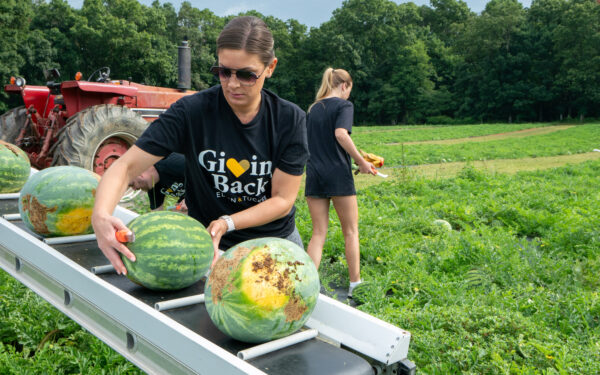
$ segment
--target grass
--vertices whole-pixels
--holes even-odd
[[[597,214],[600,210],[600,153],[588,152],[600,145],[599,125],[584,125],[543,134],[535,132],[526,137],[431,145],[391,146],[383,142],[479,137],[541,127],[535,124],[517,125],[498,124],[439,127],[357,128],[352,137],[367,144],[366,150],[386,156],[386,166],[413,166],[382,169],[390,178],[357,175],[362,277],[369,282],[365,300],[359,309],[412,332],[409,358],[417,363],[420,374],[595,374],[600,373],[600,235],[597,225]],[[137,374],[141,371],[0,270],[0,374]],[[343,285],[348,282],[341,230],[333,210],[320,274],[323,284],[333,280]],[[311,235],[310,217],[301,190],[297,202],[297,225],[306,243]],[[137,211],[148,210],[146,197],[142,194],[128,206]],[[454,229],[448,233],[433,223],[437,218],[449,221]]]
[[[600,126],[596,124],[589,124],[570,128],[546,134],[521,138],[509,138],[489,141],[439,145],[435,144],[395,145],[387,145],[380,142],[363,145],[357,142],[358,146],[367,151],[385,157],[385,166],[406,166],[464,161],[529,158],[587,153],[600,146]]]
[[[408,142],[404,142],[405,145],[420,144],[453,144],[469,142],[485,142],[493,140],[497,140],[511,138],[521,138],[545,134],[567,129],[572,127],[575,125],[564,125],[562,126],[550,126],[512,131],[504,133],[491,134],[489,135],[474,136],[463,138],[457,138],[438,140]],[[392,143],[392,145],[396,144],[400,143]]]
[[[599,161],[536,172],[522,172],[512,175],[483,172],[467,166],[456,177],[447,179],[427,179],[417,176],[386,182],[359,191],[362,268],[363,277],[370,282],[370,296],[360,309],[410,331],[413,336],[410,354],[422,373],[436,374],[459,373],[471,374],[598,373],[600,369],[600,308],[599,287],[600,261],[598,257],[600,233],[595,224],[596,213],[600,208]],[[333,220],[320,271],[323,279],[348,281],[340,225]],[[304,205],[298,204],[303,239],[311,235],[306,229],[309,219]],[[436,219],[447,219],[455,229],[448,234],[432,223]]]

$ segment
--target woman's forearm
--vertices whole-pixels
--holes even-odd
[[[260,203],[247,209],[231,215],[234,221],[236,229],[241,229],[263,225],[285,216],[289,213],[293,206],[297,196],[302,178],[302,176],[296,176],[285,173],[276,168],[272,180],[271,197]]]
[[[132,146],[123,156],[116,160],[104,174],[101,179],[97,189],[94,209],[94,215],[111,215],[132,180],[155,163],[161,159],[161,157],[154,156],[140,149],[136,146]]]
[[[283,197],[275,196],[247,209],[231,215],[232,218],[235,224],[236,230],[263,225],[283,217],[289,213],[293,206],[293,202],[291,203]]]
[[[337,128],[335,132],[336,139],[340,145],[350,156],[356,163],[360,165],[360,160],[364,160],[360,154],[354,143],[351,138],[346,129]]]
[[[129,181],[127,173],[127,166],[117,161],[105,172],[101,179],[96,192],[96,196],[94,208],[94,215],[112,215],[114,210],[128,186]]]

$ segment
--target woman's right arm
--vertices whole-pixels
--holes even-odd
[[[118,253],[122,253],[134,262],[135,255],[124,245],[116,240],[115,232],[126,228],[122,221],[112,215],[123,194],[132,180],[137,176],[161,159],[161,157],[150,154],[134,145],[122,156],[112,164],[102,177],[97,189],[92,219],[92,223],[97,240],[100,249],[114,267],[118,274],[127,274],[126,269]]]
[[[359,167],[359,172],[367,174],[374,174],[376,173],[374,165],[371,163],[366,161],[360,154],[358,150],[352,140],[348,132],[345,128],[335,128],[335,135],[336,139],[340,145],[350,156],[356,163]]]

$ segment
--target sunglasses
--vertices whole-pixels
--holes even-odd
[[[227,80],[231,78],[232,74],[235,74],[236,78],[241,85],[246,86],[251,86],[255,84],[258,79],[262,76],[267,67],[263,71],[260,75],[257,75],[253,72],[246,70],[236,70],[224,67],[218,66],[213,66],[210,70],[211,73],[223,80]]]

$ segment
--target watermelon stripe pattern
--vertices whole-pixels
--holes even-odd
[[[20,191],[19,208],[20,216],[29,229],[43,236],[61,236],[78,235],[92,233],[91,219],[99,176],[88,170],[73,166],[59,166],[45,169],[32,175]]]
[[[127,275],[129,279],[138,284],[153,290],[175,290],[185,288],[199,281],[206,273],[212,261],[214,253],[212,240],[208,232],[200,222],[184,214],[168,211],[158,211],[145,214],[136,218],[129,224],[129,228],[135,235],[135,241],[126,245],[136,255],[136,261],[132,262],[121,254],[122,259],[127,269]]]
[[[23,186],[26,182],[30,174],[30,162],[28,157],[25,152],[18,147],[12,144],[0,141],[0,193],[14,193],[20,191]]]
[[[212,321],[222,332],[238,340],[251,343],[259,343],[283,337],[295,332],[303,326],[315,307],[320,289],[319,277],[315,265],[303,249],[288,240],[276,238],[261,238],[244,242],[230,249],[222,255],[212,270],[205,288],[205,304]]]

